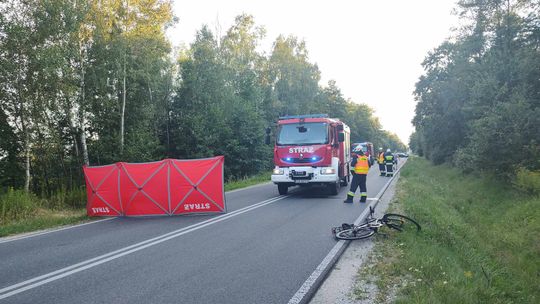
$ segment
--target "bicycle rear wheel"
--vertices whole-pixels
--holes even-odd
[[[338,239],[347,240],[351,240],[362,239],[367,238],[373,235],[375,232],[374,230],[366,227],[362,228],[357,229],[359,228],[354,229],[354,228],[343,230],[336,233],[335,237]]]
[[[417,231],[417,232],[421,230],[421,226],[414,220],[406,216],[398,214],[393,214],[389,213],[385,214],[381,220],[387,227],[400,231]]]

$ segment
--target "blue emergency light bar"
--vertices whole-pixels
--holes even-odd
[[[279,117],[280,120],[292,119],[296,119],[315,118],[327,118],[329,117],[328,114],[307,114],[303,115],[292,115]]]

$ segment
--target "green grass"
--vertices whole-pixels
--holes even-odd
[[[256,175],[242,179],[230,181],[224,184],[225,191],[229,191],[237,189],[243,188],[254,185],[269,182],[271,179],[271,173],[269,172],[266,172]]]
[[[86,209],[70,210],[60,210],[38,209],[37,214],[32,217],[21,220],[10,222],[4,225],[0,225],[0,237],[46,229],[65,225],[76,224],[93,220],[86,215]]]
[[[47,200],[40,199],[34,195],[24,193],[24,191],[10,189],[0,197],[0,237],[66,225],[75,224],[93,220],[86,215],[86,209],[81,208],[79,201],[86,201],[84,189],[71,192],[65,191],[60,192]],[[270,181],[270,173],[266,172],[252,177],[231,181],[224,184],[225,191],[243,188],[254,185]]]
[[[394,234],[387,238],[377,238],[377,243],[371,258],[371,264],[359,270],[360,277],[373,277],[380,291],[376,298],[380,302],[387,302],[387,294],[396,293],[392,300],[396,303],[540,303],[540,198],[522,193],[494,178],[467,176],[447,166],[434,166],[422,158],[411,158],[401,172],[398,189],[390,210],[407,214],[417,220],[423,226],[420,234]],[[354,294],[362,295],[362,287],[359,283]]]

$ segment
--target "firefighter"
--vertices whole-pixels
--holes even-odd
[[[360,203],[366,203],[367,199],[367,188],[366,184],[367,176],[370,165],[367,157],[362,150],[362,146],[357,146],[353,151],[351,165],[354,169],[351,172],[353,176],[351,184],[350,190],[347,194],[347,197],[344,203],[353,203],[354,193],[355,195],[356,188],[360,187],[361,196]]]
[[[394,158],[394,165],[393,167],[395,172],[397,170],[398,166],[398,159],[399,159],[397,155],[397,153],[395,153],[393,154]]]
[[[384,155],[386,167],[386,176],[389,177],[393,176],[393,167],[395,160],[395,156],[391,153],[391,149],[387,149],[386,153]]]
[[[379,166],[380,174],[380,176],[386,176],[386,168],[384,154],[385,154],[382,147],[380,147],[379,150],[377,158],[377,162]]]

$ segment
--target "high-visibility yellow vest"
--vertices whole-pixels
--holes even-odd
[[[380,164],[384,164],[385,161],[384,152],[380,152],[378,156],[378,163]]]
[[[366,174],[368,173],[369,167],[368,157],[364,155],[365,156],[360,156],[358,157],[357,162],[354,169],[356,174]]]

